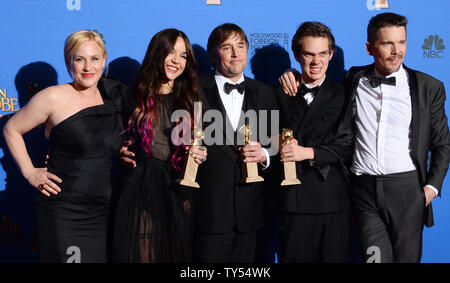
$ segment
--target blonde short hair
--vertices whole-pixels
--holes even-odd
[[[87,30],[79,30],[69,35],[65,41],[64,50],[64,55],[66,67],[70,76],[71,74],[70,65],[74,54],[77,49],[84,43],[92,40],[96,42],[99,46],[103,52],[103,56],[106,58],[107,54],[103,40],[98,33],[93,31]]]

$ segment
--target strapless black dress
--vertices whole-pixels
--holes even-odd
[[[86,108],[74,114],[52,128],[49,138],[51,143],[49,165],[48,170],[62,179],[60,186],[61,190],[60,194],[47,197],[38,193],[36,200],[36,212],[39,249],[41,262],[77,262],[86,263],[107,261],[107,232],[112,190],[111,173],[113,158],[117,157],[121,145],[120,134],[122,127],[117,105],[104,93],[104,89],[99,87],[102,93],[104,104]]]

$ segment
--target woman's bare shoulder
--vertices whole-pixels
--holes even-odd
[[[33,96],[33,98],[40,100],[45,100],[50,102],[54,102],[66,99],[70,95],[73,88],[68,84],[60,84],[62,85],[51,86],[44,89],[40,91]]]

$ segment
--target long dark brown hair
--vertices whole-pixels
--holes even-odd
[[[133,86],[136,97],[137,104],[128,121],[128,128],[131,139],[140,145],[149,156],[151,155],[151,146],[155,129],[159,120],[159,117],[164,110],[161,101],[163,94],[159,93],[162,85],[169,81],[166,75],[164,63],[165,59],[173,49],[177,39],[180,37],[184,40],[187,58],[184,72],[174,80],[174,84],[173,88],[174,98],[173,109],[183,109],[188,111],[193,118],[194,108],[194,101],[200,101],[200,97],[197,86],[197,66],[191,44],[187,37],[183,32],[176,29],[165,29],[154,35],[150,42],[144,59]],[[175,155],[171,157],[174,162]]]

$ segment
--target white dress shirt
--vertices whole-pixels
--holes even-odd
[[[315,96],[310,92],[309,92],[304,95],[303,96],[308,106],[311,104]],[[308,84],[305,83],[303,79],[302,80],[302,84],[303,84],[309,89],[313,88],[317,86],[319,86],[320,87],[323,83],[326,77],[325,75],[323,79],[318,85],[314,86],[312,86]]]
[[[357,175],[365,174],[372,175],[380,175],[405,172],[417,170],[410,156],[411,146],[411,130],[412,110],[410,92],[407,73],[402,66],[398,71],[387,76],[396,78],[396,86],[382,84],[374,89],[370,84],[370,78],[364,77],[360,78],[356,92],[356,107],[357,111],[356,120],[357,129],[356,134],[355,149],[351,171]],[[425,185],[431,188],[437,195],[437,189],[430,185]],[[375,69],[374,76],[382,77]]]
[[[220,74],[216,72],[215,78],[218,88],[220,97],[225,109],[226,113],[234,131],[236,131],[241,113],[245,92],[245,90],[243,94],[239,93],[235,88],[228,94],[225,93],[224,88],[225,83],[238,84],[244,81],[244,76],[242,75],[240,79],[236,82],[234,82]]]
[[[243,73],[237,82],[233,82],[216,71],[215,75],[215,79],[219,92],[220,97],[225,109],[228,118],[232,126],[234,131],[236,131],[240,119],[245,92],[245,90],[243,94],[239,93],[235,88],[228,94],[225,93],[224,88],[225,83],[227,82],[231,84],[239,84],[245,80]],[[262,148],[266,156],[266,164],[261,163],[265,168],[269,167],[270,163],[270,157],[268,151],[264,148]]]
[[[311,92],[307,92],[303,97],[305,100],[308,106],[311,104],[315,97],[315,95]],[[303,79],[302,80],[302,84],[303,84],[309,89],[313,88],[317,86],[319,86],[320,87],[323,83],[326,77],[326,74],[323,79],[319,84],[315,86],[311,86],[311,85],[305,83]],[[309,160],[310,165],[313,166],[314,166],[315,162],[315,160]]]

